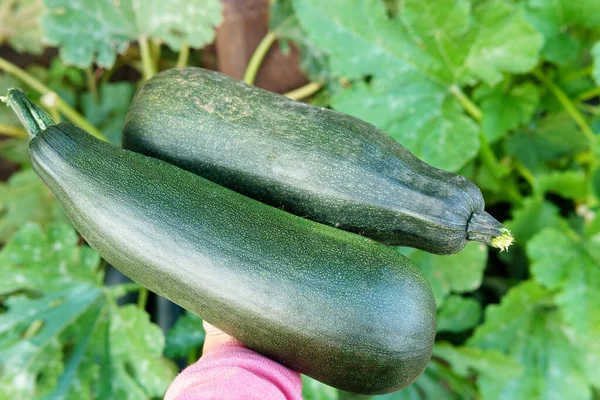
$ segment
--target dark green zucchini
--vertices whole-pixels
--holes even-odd
[[[11,90],[7,102],[16,110],[31,136],[30,157],[35,170],[56,196],[79,232],[101,256],[135,281],[189,310],[258,351],[298,371],[338,388],[361,393],[383,393],[406,387],[421,374],[430,359],[435,334],[436,308],[429,284],[412,262],[392,249],[370,239],[301,218],[246,197],[168,163],[110,145],[68,123],[55,124],[20,91]]]
[[[512,242],[512,237],[504,227],[484,210],[484,200],[478,187],[464,177],[431,167],[418,159],[379,129],[356,118],[327,109],[308,105],[240,82],[219,73],[198,68],[170,69],[155,76],[140,88],[131,105],[123,134],[123,147],[131,150],[162,159],[262,202],[282,208],[291,213],[372,238],[387,244],[409,246],[440,254],[450,254],[461,250],[468,240],[480,241],[503,249]]]

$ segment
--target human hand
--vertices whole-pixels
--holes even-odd
[[[209,350],[221,344],[232,342],[239,342],[238,340],[227,334],[203,320],[203,326],[206,332],[205,340],[203,347],[203,353],[205,353]]]

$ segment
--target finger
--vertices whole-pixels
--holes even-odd
[[[218,345],[230,342],[237,342],[237,340],[209,323],[203,320],[203,326],[205,330],[206,334],[203,348],[203,352],[206,352],[211,349]]]

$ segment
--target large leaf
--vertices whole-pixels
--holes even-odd
[[[482,314],[481,304],[476,300],[472,298],[467,298],[457,295],[450,295],[445,301],[442,307],[439,309],[437,319],[437,331],[441,332],[445,331],[450,332],[461,332],[472,328],[479,324]]]
[[[121,399],[141,399],[162,396],[174,377],[175,370],[173,365],[162,358],[165,339],[159,327],[151,323],[148,314],[134,305],[129,305],[119,308],[112,308],[108,341],[110,356],[103,361],[110,362],[110,369],[113,397]]]
[[[446,361],[432,360],[423,373],[413,384],[401,390],[384,395],[376,396],[360,395],[335,389],[311,378],[303,376],[302,399],[307,400],[358,400],[362,399],[385,400],[418,400],[441,399],[453,400],[470,399],[476,397],[476,389],[467,374],[459,375],[445,365]],[[506,358],[500,358],[503,362]]]
[[[510,230],[515,240],[515,245],[522,246],[528,243],[529,239],[546,227],[566,228],[567,224],[560,216],[558,207],[540,197],[530,198],[525,199],[519,208],[514,208],[512,219],[505,223],[506,227]]]
[[[45,232],[36,224],[27,224],[0,250],[0,279],[3,283],[1,290],[3,311],[0,315],[0,381],[2,385],[1,399],[6,394],[12,398],[35,398],[40,397],[78,399],[113,398],[126,399],[147,399],[162,396],[175,374],[174,366],[162,358],[164,339],[160,328],[150,323],[148,314],[134,306],[117,307],[111,292],[102,287],[103,274],[98,270],[99,256],[88,247],[80,245],[74,229],[67,225],[53,225]]]
[[[271,30],[275,32],[281,47],[284,52],[290,52],[289,41],[293,41],[300,51],[300,65],[312,81],[323,82],[331,78],[327,65],[328,60],[326,54],[313,43],[303,32],[297,19],[294,14],[291,0],[277,0],[271,2],[269,24]]]
[[[66,221],[63,211],[55,200],[49,189],[42,182],[32,169],[24,169],[11,176],[8,182],[0,182],[0,241],[5,241],[21,226],[28,221],[32,221],[42,223],[47,223],[54,220],[62,221]]]
[[[588,149],[589,142],[567,113],[558,114],[549,114],[538,122],[532,129],[521,131],[509,137],[506,143],[507,152],[515,158],[535,174],[548,172],[548,162],[572,156],[577,153]]]
[[[587,179],[583,172],[571,170],[565,171],[556,171],[556,170],[549,173],[537,176],[536,175],[535,190],[542,196],[546,193],[553,193],[568,199],[580,200],[584,200],[588,194]]]
[[[101,283],[101,277],[94,272],[99,262],[99,256],[87,246],[78,246],[78,236],[70,226],[64,225],[52,225],[45,232],[41,230],[40,226],[32,223],[27,223],[13,236],[0,253],[0,262],[3,266],[0,270],[0,280],[3,284],[0,290],[0,295],[20,290],[43,291],[53,288],[59,289],[67,285],[72,285],[76,282],[83,282],[97,285]]]
[[[568,231],[563,231],[552,228],[546,228],[530,240],[527,247],[527,253],[532,262],[531,269],[534,279],[543,285],[551,289],[558,290],[556,301],[559,305],[566,321],[574,327],[582,336],[593,337],[597,338],[600,334],[600,280],[600,234],[586,240],[576,237]]]
[[[180,317],[179,317],[174,325],[167,334],[166,338],[165,355],[171,358],[176,358],[186,356],[189,352],[195,350],[204,344],[205,334],[201,318],[190,312],[187,312]]]
[[[458,293],[476,290],[480,286],[487,260],[488,250],[486,246],[480,243],[469,242],[462,251],[452,255],[446,256],[435,255],[424,251],[406,248],[401,248],[400,251],[411,259],[423,273],[431,285],[438,309],[443,305],[446,297],[453,292]]]
[[[23,295],[13,296],[3,303],[8,311],[0,315],[0,363],[3,367],[0,373],[0,383],[5,394],[9,394],[15,398],[32,398],[37,394],[43,393],[54,387],[63,368],[62,344],[59,340],[60,334],[71,324],[76,323],[78,318],[97,302],[102,300],[100,289],[87,285],[76,285],[54,292],[47,292],[42,297],[30,299]]]
[[[121,141],[121,134],[129,106],[135,91],[133,85],[127,82],[120,82],[116,83],[108,83],[101,86],[97,98],[90,93],[86,93],[82,98],[82,106],[86,119],[92,124],[100,129],[108,140],[114,144],[120,145]]]
[[[531,83],[527,83],[504,89],[501,84],[495,87],[481,86],[474,92],[474,98],[481,104],[481,108],[483,112],[482,129],[485,136],[490,143],[494,142],[503,137],[509,131],[514,129],[530,120],[539,102],[539,92],[536,86]]]
[[[0,45],[6,40],[17,52],[26,52],[36,54],[41,53],[43,48],[42,38],[42,34],[39,23],[43,7],[43,0],[2,0],[0,3]]]
[[[600,28],[600,2],[593,0],[580,0],[576,1],[566,0],[526,0],[526,17],[544,37],[544,46],[541,53],[544,58],[558,64],[570,62],[576,57],[581,46],[577,36],[577,28],[582,26]]]
[[[485,323],[478,328],[468,342],[470,346],[486,349],[496,349],[516,360],[523,368],[523,374],[505,383],[500,389],[498,399],[562,399],[587,400],[591,399],[591,385],[592,371],[589,364],[597,361],[597,357],[587,353],[590,348],[579,347],[580,343],[570,333],[570,328],[564,324],[558,312],[553,309],[552,293],[533,282],[528,281],[513,288],[502,300],[501,305],[492,305],[487,308],[485,316]]]
[[[461,85],[483,81],[491,85],[499,82],[505,72],[526,72],[536,64],[541,41],[540,35],[526,23],[519,10],[508,3],[492,1],[474,6],[468,1],[456,1],[410,0],[403,2],[396,18],[390,20],[383,2],[378,0],[360,1],[334,0],[325,2],[316,0],[295,0],[294,5],[298,19],[311,40],[328,54],[332,75],[356,80],[371,76],[370,84],[356,84],[334,97],[332,103],[335,109],[351,114],[379,126],[424,161],[440,168],[456,171],[476,155],[479,145],[477,124],[465,115],[458,101],[451,93],[458,93]],[[518,41],[506,39],[518,37]]]
[[[221,22],[221,3],[217,0],[176,0],[172,1],[150,0],[44,0],[48,11],[42,23],[45,36],[50,43],[59,47],[61,56],[65,62],[81,67],[86,67],[95,62],[102,67],[110,67],[114,64],[117,54],[125,50],[130,42],[140,37],[162,40],[172,49],[177,51],[184,42],[195,48],[200,48],[214,39],[214,27]]]
[[[478,386],[481,394],[487,400],[500,399],[502,389],[509,381],[513,380],[521,375],[523,371],[519,363],[496,350],[492,349],[484,350],[476,348],[462,347],[455,347],[446,342],[436,343],[433,352],[434,357],[442,359],[449,364],[454,372],[460,376],[467,378],[476,377]]]

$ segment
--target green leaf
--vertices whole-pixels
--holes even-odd
[[[588,149],[589,144],[582,132],[581,132],[567,113],[561,113],[557,114],[550,114],[542,119],[532,131],[523,131],[508,137],[506,143],[506,147],[508,154],[514,157],[535,174],[547,172],[548,168],[546,164],[549,161],[571,156],[576,153]]]
[[[62,210],[47,187],[42,182],[32,169],[24,169],[12,175],[6,183],[0,181],[0,242],[6,241],[18,228],[26,222],[31,221],[46,224],[51,221],[65,222],[67,219]]]
[[[388,83],[376,81],[369,86],[357,84],[333,97],[332,104],[334,108],[379,126],[416,156],[439,168],[451,171],[458,170],[477,154],[479,147],[478,126],[463,113],[458,102],[454,98],[445,97],[445,88],[432,84],[419,85],[414,83],[405,82],[393,92]]]
[[[515,240],[516,245],[521,246],[528,242],[532,237],[546,227],[553,227],[559,229],[567,229],[567,222],[560,217],[558,207],[542,198],[537,197],[535,198],[529,197],[524,200],[520,207],[513,210],[512,220],[506,221],[505,225],[511,232]]]
[[[441,332],[445,331],[450,332],[461,332],[473,328],[480,322],[482,315],[481,305],[477,300],[456,295],[449,295],[446,299],[441,308],[439,309],[437,319],[437,331]]]
[[[276,33],[278,41],[282,49],[286,53],[290,51],[289,41],[293,41],[300,51],[300,66],[312,81],[325,82],[331,79],[330,72],[328,68],[328,60],[326,54],[316,46],[306,35],[302,30],[298,21],[294,13],[291,0],[280,0],[271,2],[269,28]]]
[[[569,0],[528,0],[525,8],[528,21],[544,36],[544,46],[541,54],[545,59],[558,64],[563,64],[572,61],[578,54],[580,43],[576,35],[578,27],[600,27],[600,3],[595,0],[582,0],[574,2]]]
[[[455,347],[450,344],[445,342],[435,344],[433,352],[434,357],[442,359],[448,363],[453,371],[460,376],[467,378],[477,376],[477,385],[484,399],[501,399],[500,395],[503,387],[509,382],[519,377],[523,372],[519,363],[503,354],[499,351],[494,349],[484,350],[476,348],[462,347]]]
[[[586,241],[569,235],[565,232],[550,228],[546,228],[530,240],[527,247],[527,253],[531,261],[531,272],[535,280],[541,284],[553,290],[559,290],[555,300],[560,307],[566,321],[576,329],[579,334],[585,337],[598,337],[600,333],[600,288],[600,252],[598,252],[600,241],[600,236],[595,236]]]
[[[166,339],[166,344],[164,353],[167,357],[172,358],[184,357],[191,351],[202,346],[205,338],[205,332],[203,327],[201,318],[190,312],[187,312],[179,317],[174,325],[167,334]]]
[[[114,144],[120,145],[121,141],[121,133],[125,120],[129,106],[135,92],[133,85],[127,82],[121,82],[117,83],[108,83],[100,87],[98,100],[90,93],[85,93],[82,97],[82,106],[85,118],[93,125],[99,128],[105,136]]]
[[[302,375],[302,398],[305,400],[324,400],[337,399],[337,395],[338,391],[334,388],[327,385],[309,377]]]
[[[537,63],[541,46],[543,42],[542,38],[538,33],[526,20],[520,9],[501,1],[489,1],[480,3],[474,8],[473,17],[473,23],[477,27],[469,32],[473,39],[466,65],[470,72],[489,84],[496,84],[501,81],[505,72],[516,73],[524,73],[530,71]]]
[[[476,290],[481,284],[485,267],[487,262],[488,250],[486,246],[480,243],[469,242],[462,251],[452,255],[443,256],[431,254],[424,251],[408,248],[399,248],[400,251],[411,259],[423,273],[431,285],[438,309],[443,305],[446,297],[452,292],[458,293]]]
[[[591,51],[591,55],[593,59],[593,67],[592,76],[597,86],[600,86],[600,40],[594,44]]]
[[[496,349],[511,357],[523,367],[524,373],[517,378],[510,380],[500,388],[498,399],[559,399],[566,398],[578,400],[590,399],[590,373],[584,360],[588,357],[587,350],[580,350],[578,341],[569,334],[570,329],[564,324],[559,314],[553,308],[552,293],[532,281],[527,281],[512,288],[503,298],[499,305],[490,305],[486,310],[484,324],[479,326],[468,342],[469,346],[485,349]]]
[[[423,374],[412,384],[406,388],[399,391],[384,395],[373,397],[373,400],[417,400],[440,399],[455,400],[468,399],[472,399],[476,397],[476,390],[470,380],[455,373],[449,368],[438,361],[432,360]]]
[[[595,197],[600,200],[600,169],[597,169],[594,174],[592,178],[592,190]]]
[[[479,148],[478,127],[463,111],[459,103],[451,94],[456,86],[481,80],[491,84],[497,83],[505,72],[524,72],[535,65],[541,38],[524,20],[517,8],[505,3],[494,2],[473,7],[468,2],[432,1],[406,0],[396,19],[390,19],[383,3],[379,1],[341,1],[294,0],[294,7],[300,23],[310,39],[328,54],[332,75],[352,79],[360,79],[370,75],[370,84],[357,83],[333,97],[332,104],[335,109],[356,116],[381,128],[426,162],[443,169],[456,171],[476,155]],[[518,44],[504,39],[519,34]]]
[[[158,326],[151,323],[148,314],[134,305],[127,305],[120,308],[111,310],[111,318],[109,332],[110,354],[109,360],[112,379],[112,391],[114,398],[123,399],[134,399],[152,397],[162,397],[175,375],[176,371],[175,366],[161,358],[165,342],[162,332]]]
[[[474,98],[480,103],[483,113],[482,130],[488,141],[492,143],[505,136],[507,132],[514,129],[530,120],[539,102],[539,92],[536,86],[529,82],[508,88],[504,88],[500,85],[494,87],[480,86],[474,93]]]
[[[102,278],[96,271],[100,260],[99,256],[87,246],[78,246],[79,239],[74,229],[67,225],[51,225],[45,233],[37,224],[27,223],[19,230],[3,248],[0,254],[0,263],[4,266],[0,271],[0,281],[4,282],[0,290],[0,294],[21,290],[44,291],[54,287],[59,288],[79,282],[86,282],[90,284],[99,284]]]
[[[78,371],[84,354],[87,348],[89,341],[97,326],[102,309],[102,302],[96,302],[99,306],[92,306],[90,309],[78,322],[83,328],[81,333],[75,338],[76,343],[73,350],[65,364],[65,368],[61,375],[58,377],[56,386],[52,392],[44,397],[48,399],[60,399],[65,398]]]
[[[3,0],[0,4],[0,25],[1,29],[0,38],[0,46],[5,41],[18,52],[25,52],[35,54],[39,54],[43,51],[42,35],[39,23],[40,18],[43,8],[43,0]]]
[[[30,299],[23,295],[13,296],[4,302],[7,312],[0,314],[0,362],[4,367],[0,374],[0,383],[5,393],[14,398],[32,398],[36,395],[42,394],[55,386],[58,378],[62,371],[62,351],[58,336],[81,315],[85,313],[96,302],[102,299],[100,289],[87,285],[77,285],[55,292],[48,293],[39,298]]]
[[[7,393],[13,398],[34,398],[42,397],[74,399],[114,398],[125,399],[145,399],[162,396],[176,373],[174,365],[162,358],[164,338],[159,327],[150,323],[148,314],[133,305],[118,308],[109,291],[102,286],[103,274],[98,271],[100,257],[87,246],[81,245],[74,229],[67,225],[54,225],[44,231],[36,224],[26,224],[0,251],[0,279],[3,283],[0,293],[3,307],[0,311],[0,381],[3,389],[2,394]]]
[[[48,11],[41,23],[48,43],[60,47],[60,55],[66,63],[85,68],[94,62],[103,67],[109,68],[114,65],[117,54],[124,51],[132,40],[142,37],[164,41],[173,51],[178,51],[184,42],[195,48],[200,48],[212,41],[214,37],[214,27],[221,22],[221,3],[217,0],[176,0],[167,2],[156,0],[121,0],[117,2],[110,0],[44,0]]]
[[[0,141],[0,157],[11,162],[22,165],[29,164],[29,140],[26,138],[14,138]]]
[[[568,171],[553,171],[547,174],[536,176],[535,189],[540,195],[550,192],[561,196],[568,199],[581,200],[585,199],[588,194],[588,189],[587,178],[583,172],[570,170]]]

